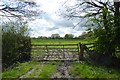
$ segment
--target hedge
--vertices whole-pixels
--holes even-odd
[[[20,30],[21,27],[25,28],[25,26],[23,27],[24,26],[18,27],[14,27],[17,25],[7,25],[9,24],[5,25],[7,24],[3,25],[3,29],[2,32],[3,30],[2,41],[2,67],[3,71],[7,68],[8,68],[14,64],[14,63],[28,61],[30,60],[31,46],[31,41],[30,37],[24,34],[25,33]]]

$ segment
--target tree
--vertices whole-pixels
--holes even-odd
[[[67,12],[63,15],[69,18],[89,18],[88,21],[89,26],[95,26],[95,29],[93,30],[95,33],[97,39],[96,43],[95,47],[96,45],[96,50],[101,53],[104,54],[106,54],[108,56],[115,56],[114,54],[116,50],[116,48],[120,46],[119,43],[120,45],[120,29],[119,31],[120,27],[120,9],[119,11],[120,5],[120,1],[118,0],[114,0],[114,2],[111,2],[108,0],[103,1],[99,0],[82,1],[76,0],[76,2],[75,6],[69,7],[65,6],[67,7],[66,11]],[[84,13],[84,15],[80,15],[80,13]],[[91,24],[90,22],[91,20]],[[78,23],[80,23],[79,21]]]
[[[65,34],[64,38],[67,39],[71,39],[75,36],[72,34]]]
[[[53,34],[52,33],[51,38],[56,39],[60,38],[60,35],[58,34]]]
[[[38,16],[39,13],[40,15],[41,10],[37,10],[38,5],[34,2],[29,0],[30,1],[24,0],[18,0],[16,1],[12,2],[14,1],[10,1],[6,3],[5,3],[1,1],[2,4],[0,6],[0,12],[1,12],[0,16],[4,17],[8,17],[6,18],[11,17],[15,17],[20,18],[25,17],[29,18],[28,17],[30,18],[31,16],[35,16],[33,17]]]
[[[82,32],[81,36],[83,36],[87,34],[87,32]]]
[[[116,43],[116,45],[117,43],[120,49],[120,44],[119,46],[120,42],[119,39],[120,41],[120,1],[118,0],[114,0],[114,8],[115,8],[114,12],[115,10],[114,15],[114,20],[115,34],[115,38],[114,39],[116,40],[114,40]]]
[[[1,25],[2,27],[2,34],[3,32],[2,39],[2,65],[3,69],[2,67],[3,71],[4,69],[9,67],[15,63],[17,62],[21,62],[30,60],[31,46],[31,40],[29,36],[29,31],[27,27],[26,23],[18,22],[8,22],[6,23]]]

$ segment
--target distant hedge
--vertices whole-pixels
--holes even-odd
[[[4,69],[9,67],[15,63],[17,62],[21,62],[28,61],[30,60],[31,46],[31,40],[27,33],[28,33],[27,30],[28,32],[27,26],[24,25],[26,24],[14,23],[7,23],[3,25],[2,26],[2,33],[3,31],[2,40],[2,67],[3,71]]]

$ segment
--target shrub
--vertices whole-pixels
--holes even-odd
[[[10,67],[12,65],[17,62],[21,62],[30,60],[31,44],[31,40],[29,36],[28,35],[28,29],[26,25],[26,23],[16,22],[9,22],[2,25],[2,33],[3,31],[2,40],[2,64],[3,70],[6,68]]]

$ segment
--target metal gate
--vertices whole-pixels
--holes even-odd
[[[77,44],[37,44],[35,45],[36,44],[32,45],[32,58],[35,60],[41,61],[46,60],[79,60],[79,45]]]

